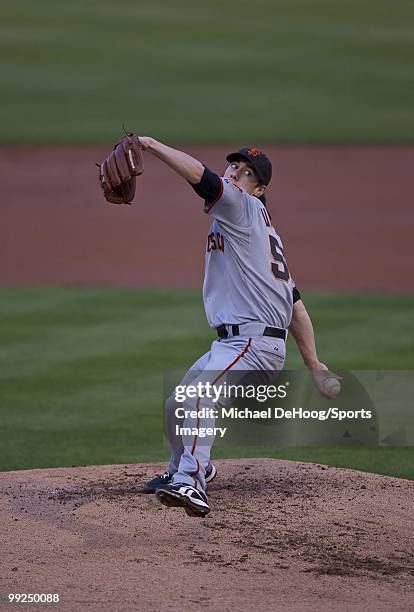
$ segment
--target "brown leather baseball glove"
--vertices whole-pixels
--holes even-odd
[[[138,136],[128,133],[122,140],[115,145],[110,155],[101,164],[97,164],[99,171],[99,182],[103,192],[104,196],[108,202],[116,204],[131,204],[135,194],[136,186],[136,177],[143,173],[143,158],[142,147]]]

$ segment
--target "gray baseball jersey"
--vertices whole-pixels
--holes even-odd
[[[269,214],[264,204],[257,198],[246,193],[227,179],[222,178],[222,192],[216,201],[205,205],[205,211],[214,218],[207,240],[204,286],[203,290],[204,306],[208,322],[211,327],[217,327],[223,324],[240,324],[255,321],[269,326],[287,329],[292,317],[294,282],[290,275],[283,252],[283,244],[271,223]]]

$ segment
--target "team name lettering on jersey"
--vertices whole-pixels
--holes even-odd
[[[224,253],[224,238],[222,234],[218,232],[213,232],[208,235],[207,242],[207,252],[216,251],[214,250],[219,250]]]

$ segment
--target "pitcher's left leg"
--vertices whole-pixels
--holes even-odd
[[[214,342],[211,349],[210,358],[203,373],[193,381],[191,385],[205,385],[209,383],[210,396],[188,398],[183,404],[188,416],[184,420],[183,425],[184,429],[183,444],[184,450],[181,457],[178,470],[174,476],[172,483],[184,483],[204,492],[205,488],[205,471],[210,459],[211,448],[215,438],[214,432],[209,434],[209,430],[214,430],[216,420],[214,415],[216,411],[215,401],[216,397],[215,390],[226,381],[226,375],[235,370],[249,369],[245,357],[251,344],[251,339],[235,339],[231,342]]]

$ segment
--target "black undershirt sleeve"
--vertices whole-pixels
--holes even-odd
[[[296,287],[294,287],[293,290],[293,303],[294,303],[301,299],[301,297],[300,293]]]
[[[222,187],[221,180],[218,175],[214,173],[206,167],[205,168],[203,175],[199,183],[195,184],[191,183],[190,184],[198,195],[203,198],[207,202],[212,202],[218,199],[220,195]]]

